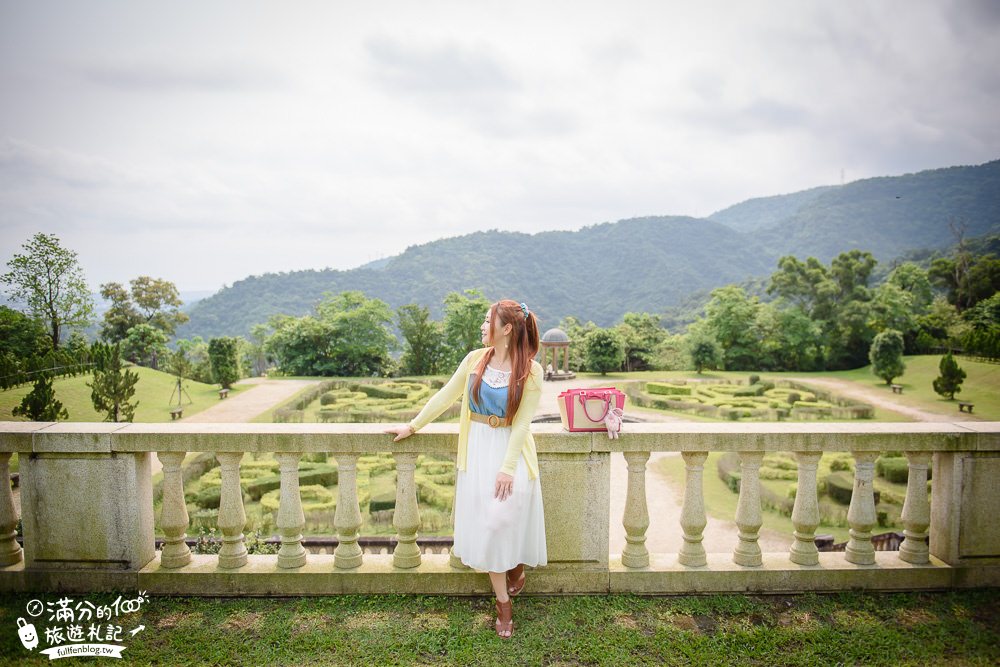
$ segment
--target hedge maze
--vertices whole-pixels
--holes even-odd
[[[768,421],[834,419],[871,419],[874,415],[874,408],[868,404],[847,400],[835,395],[784,380],[776,382],[764,381],[752,374],[744,385],[733,381],[703,380],[660,382],[626,382],[624,389],[633,404],[641,407],[684,412],[706,417],[735,421],[743,420]]]

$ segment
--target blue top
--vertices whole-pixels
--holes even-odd
[[[467,389],[469,393],[469,404],[471,411],[480,414],[491,415],[496,415],[501,418],[505,417],[506,408],[508,396],[508,387],[495,388],[483,381],[480,386],[480,396],[482,405],[476,403],[472,387],[477,375],[470,375]]]

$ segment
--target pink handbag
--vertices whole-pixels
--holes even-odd
[[[559,406],[563,428],[572,432],[586,432],[607,431],[610,438],[615,438],[620,430],[625,398],[625,394],[614,388],[583,388],[579,389],[569,389],[559,394]]]

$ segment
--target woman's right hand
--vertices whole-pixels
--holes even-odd
[[[396,435],[392,442],[397,442],[405,438],[410,436],[413,432],[408,424],[390,428],[385,430],[384,433],[392,434]]]

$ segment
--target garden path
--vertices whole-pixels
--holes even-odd
[[[916,421],[933,422],[975,421],[982,420],[979,416],[957,411],[957,404],[953,404],[956,411],[948,414],[934,412],[903,404],[895,394],[886,395],[875,389],[866,388],[863,384],[857,382],[830,378],[796,377],[789,377],[788,380],[832,390],[840,395],[858,399],[884,409],[899,413]]]

